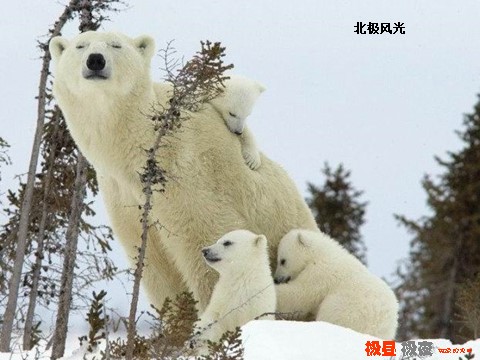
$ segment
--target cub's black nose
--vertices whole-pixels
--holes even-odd
[[[104,57],[102,54],[96,53],[92,53],[94,54],[90,54],[87,60],[87,65],[88,69],[95,71],[103,70],[105,67],[106,62]]]
[[[203,256],[206,257],[209,253],[209,249],[207,248],[203,248],[205,249],[202,249]]]

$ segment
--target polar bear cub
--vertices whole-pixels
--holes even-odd
[[[210,101],[211,105],[220,113],[230,131],[235,134],[239,135],[242,146],[242,154],[246,163],[253,171],[260,167],[261,163],[260,155],[253,134],[245,125],[247,117],[250,115],[257,100],[260,95],[265,89],[260,83],[242,76],[229,74],[229,79],[225,80],[225,87],[222,94]]]
[[[277,298],[277,311],[281,313],[296,313],[301,312],[310,314],[318,321],[325,321],[384,339],[392,339],[395,334],[398,322],[398,302],[393,292],[384,281],[370,273],[364,265],[338,243],[323,233],[297,229],[289,232],[282,239],[279,245],[277,267],[275,275]]]
[[[276,300],[275,288],[270,268],[266,237],[262,235],[257,235],[247,230],[235,230],[224,235],[214,244],[201,250],[208,265],[219,273],[219,279],[215,286],[209,303],[206,309],[195,326],[201,340],[217,341],[226,331],[231,331],[263,314],[275,312]],[[274,319],[274,315],[265,315],[261,319]]]

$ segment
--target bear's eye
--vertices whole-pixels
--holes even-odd
[[[78,44],[76,47],[76,49],[81,49],[85,48],[85,45],[83,44]]]
[[[237,115],[231,112],[229,112],[229,115],[236,118],[237,116]]]
[[[116,49],[119,49],[123,47],[118,43],[112,43],[111,46]]]
[[[222,244],[226,247],[231,246],[233,243],[230,241],[228,240],[226,241]]]
[[[280,261],[280,265],[283,266],[286,264],[286,259],[281,259]]]

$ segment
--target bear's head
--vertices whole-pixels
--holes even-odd
[[[235,230],[224,235],[214,244],[201,250],[207,264],[216,270],[221,274],[233,271],[234,272],[245,269],[255,263],[268,264],[267,240],[264,235],[258,235],[246,230]]]
[[[305,268],[310,263],[314,261],[312,250],[312,243],[307,235],[305,236],[304,231],[295,229],[286,234],[281,240],[278,248],[277,265],[274,277],[275,284],[285,283],[296,278]]]
[[[150,85],[150,64],[154,51],[154,40],[148,36],[141,36],[133,39],[119,33],[87,31],[70,40],[60,36],[52,38],[49,45],[50,53],[56,65],[54,92],[57,97],[68,95],[79,97],[97,96],[104,91],[108,95],[123,95],[140,91],[141,86]]]
[[[246,119],[251,113],[258,98],[265,89],[261,84],[256,81],[237,75],[233,75],[229,74],[230,78],[225,81],[225,87],[223,93],[210,101],[213,106],[221,115],[230,131],[238,135],[243,134]]]

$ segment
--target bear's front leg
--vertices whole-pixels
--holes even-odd
[[[192,238],[183,232],[189,228],[187,224],[182,223],[182,226],[174,229],[170,228],[170,232],[164,236],[162,235],[162,241],[170,257],[170,259],[174,261],[176,269],[181,273],[184,281],[189,291],[193,293],[194,298],[198,301],[197,308],[200,314],[204,312],[209,302],[214,287],[218,279],[218,273],[209,267],[205,262],[201,253],[202,248],[210,244],[215,237],[201,236]],[[167,223],[166,228],[169,228]]]
[[[240,136],[242,148],[242,155],[247,165],[253,170],[257,170],[261,165],[261,159],[260,154],[253,135],[251,131],[246,127],[245,128],[243,134]]]
[[[123,185],[113,177],[97,174],[100,189],[115,237],[122,245],[127,254],[128,259],[132,267],[136,265],[136,258],[141,241],[142,226],[140,222],[141,212],[138,202],[128,187]],[[149,301],[155,306],[160,309],[167,297],[174,299],[177,294],[186,291],[186,287],[170,256],[166,252],[162,244],[160,233],[154,226],[149,229],[145,265],[142,280],[142,285],[148,296]]]
[[[308,292],[308,285],[293,279],[292,281],[275,285],[275,289],[277,302],[276,311],[281,318],[304,321],[314,320],[318,309],[318,303],[316,302],[315,295]]]

